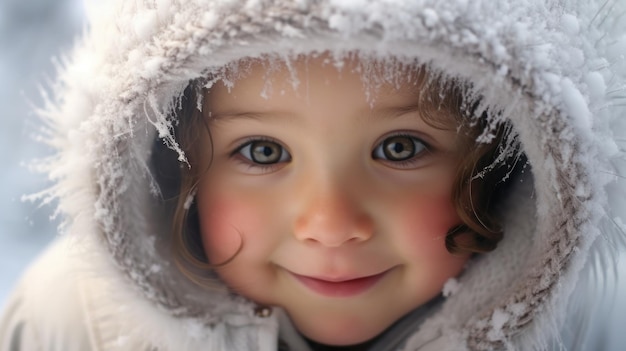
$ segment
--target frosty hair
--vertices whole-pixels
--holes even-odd
[[[494,250],[503,236],[495,211],[496,205],[513,178],[512,174],[517,172],[526,162],[520,162],[519,148],[508,124],[489,117],[489,111],[481,109],[479,100],[468,93],[470,86],[459,81],[431,73],[426,67],[415,63],[408,65],[393,61],[389,64],[376,60],[374,67],[370,64],[359,71],[364,75],[385,77],[384,70],[388,69],[405,74],[411,74],[416,81],[415,87],[419,90],[419,112],[424,121],[434,128],[458,131],[457,148],[467,153],[460,157],[453,184],[452,201],[462,223],[449,229],[446,234],[445,243],[447,250],[452,254],[485,253]],[[193,200],[199,180],[207,170],[192,166],[198,164],[200,139],[206,135],[211,136],[207,120],[201,111],[202,99],[208,90],[206,79],[191,82],[185,90],[174,112],[178,121],[176,137],[191,166],[181,165],[178,176],[179,190],[173,209],[174,256],[179,267],[184,274],[195,282],[202,282],[199,272],[216,268],[216,264],[209,264],[202,244],[197,209]],[[226,85],[242,77],[223,77]],[[220,262],[217,266],[227,264],[236,256],[238,252],[225,262]],[[211,80],[211,84],[217,82],[216,78]]]

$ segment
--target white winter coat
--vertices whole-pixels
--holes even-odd
[[[154,0],[132,1],[113,0],[91,5],[89,28],[70,56],[43,114],[50,128],[49,142],[59,151],[43,168],[57,184],[41,197],[59,198],[59,210],[66,218],[62,238],[37,261],[18,286],[0,324],[0,350],[260,350],[306,350],[306,346],[280,309],[263,309],[223,288],[206,292],[187,280],[172,263],[167,248],[169,218],[164,218],[150,154],[156,139],[162,139],[175,153],[179,151],[172,135],[172,102],[193,79],[219,73],[221,67],[240,58],[269,53],[284,57],[301,53],[328,51],[338,55],[351,51],[416,59],[444,76],[469,82],[494,120],[509,120],[529,161],[525,180],[503,206],[505,237],[496,250],[475,260],[459,279],[459,292],[435,302],[436,307],[414,314],[394,328],[373,349],[379,350],[541,350],[573,345],[584,348],[585,329],[564,325],[564,321],[584,321],[583,296],[593,293],[618,245],[624,241],[626,210],[624,154],[626,133],[626,2],[619,0],[577,0],[476,1],[315,0]]]

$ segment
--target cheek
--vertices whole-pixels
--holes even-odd
[[[219,264],[227,261],[237,254],[244,242],[248,243],[250,238],[255,237],[249,233],[260,226],[260,220],[261,215],[253,205],[248,201],[232,199],[232,195],[228,197],[224,196],[215,195],[210,198],[203,199],[199,199],[198,206],[201,233],[204,249],[211,264]]]
[[[451,256],[445,247],[445,239],[447,231],[461,222],[452,203],[447,193],[445,196],[416,196],[406,202],[401,211],[402,214],[399,222],[402,226],[401,230],[405,237],[406,247],[414,252],[418,252],[423,256],[431,256],[434,258],[439,258]]]
[[[450,200],[446,197],[441,199],[431,198],[428,202],[422,201],[415,201],[405,208],[401,222],[403,226],[402,230],[404,237],[401,241],[403,254],[414,270],[415,276],[421,277],[420,281],[415,281],[416,286],[419,291],[429,292],[433,294],[439,291],[448,278],[459,275],[471,255],[452,255],[445,247],[445,238],[448,230],[461,222]]]

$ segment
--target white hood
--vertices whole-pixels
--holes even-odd
[[[57,183],[45,196],[60,199],[58,210],[68,218],[65,228],[72,236],[95,235],[111,256],[112,272],[123,277],[124,284],[136,287],[146,301],[168,319],[195,322],[196,328],[210,328],[228,315],[252,315],[252,304],[223,290],[208,292],[189,282],[175,267],[168,251],[169,225],[161,220],[159,185],[152,174],[151,155],[155,139],[160,137],[172,150],[179,151],[173,136],[172,104],[192,79],[204,77],[231,62],[268,53],[284,57],[300,53],[329,51],[339,55],[351,51],[416,59],[438,72],[470,82],[488,110],[500,112],[493,118],[509,120],[519,138],[533,173],[506,205],[505,237],[496,250],[477,259],[459,279],[459,289],[408,338],[407,349],[416,349],[427,344],[440,349],[538,349],[549,343],[562,319],[572,292],[586,282],[599,260],[611,260],[615,242],[623,242],[626,226],[625,163],[626,133],[626,2],[619,0],[535,0],[513,1],[475,0],[377,0],[275,1],[253,0],[167,0],[107,1],[89,8],[91,25],[62,70],[56,95],[44,112],[50,127],[50,141],[59,153],[43,167]]]

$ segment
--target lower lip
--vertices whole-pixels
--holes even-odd
[[[363,293],[371,288],[375,285],[386,275],[388,271],[386,271],[379,274],[361,278],[337,282],[333,282],[299,275],[292,273],[295,278],[309,289],[321,295],[328,297],[333,297],[337,298],[354,296]]]

